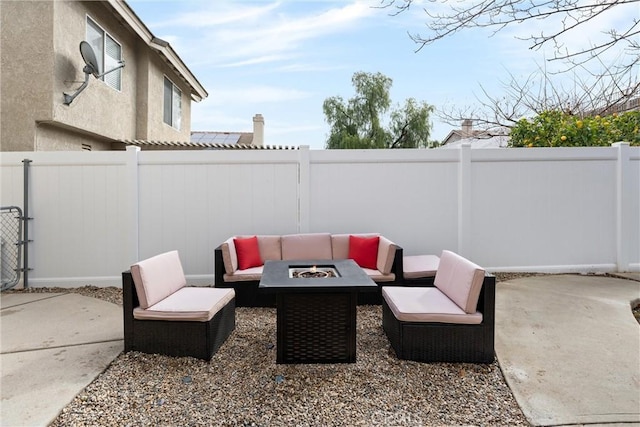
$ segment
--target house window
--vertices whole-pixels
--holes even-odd
[[[181,123],[181,99],[182,93],[179,88],[175,85],[165,76],[164,79],[164,122],[179,130]]]
[[[95,22],[91,18],[87,17],[87,33],[86,35],[87,41],[93,49],[100,68],[99,74],[117,67],[122,59],[122,48],[120,44],[107,33]],[[121,90],[122,69],[119,69],[99,78],[116,90]]]

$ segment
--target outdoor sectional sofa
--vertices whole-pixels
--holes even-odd
[[[215,249],[214,256],[215,288],[234,288],[237,306],[275,306],[275,295],[259,291],[258,287],[262,274],[264,260],[321,260],[346,259],[360,256],[355,247],[371,239],[377,239],[377,246],[373,265],[362,264],[358,259],[354,258],[373,281],[379,284],[378,292],[358,294],[358,304],[381,304],[380,285],[385,284],[392,284],[402,279],[402,248],[383,236],[375,233],[357,234],[303,233],[299,234],[243,236],[235,236],[228,239]]]

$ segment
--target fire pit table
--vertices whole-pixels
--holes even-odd
[[[354,363],[356,359],[356,315],[357,293],[361,291],[376,291],[378,286],[351,258],[342,260],[299,260],[269,261],[265,262],[259,287],[263,292],[276,292],[277,320],[277,363]]]

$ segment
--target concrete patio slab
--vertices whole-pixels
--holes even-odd
[[[498,284],[496,295],[496,352],[508,384],[528,420],[536,426],[608,423],[640,423],[640,326],[631,313],[631,301],[640,298],[640,282],[601,276],[555,275],[522,278]]]
[[[75,294],[2,294],[0,301],[1,366],[2,370],[0,393],[2,402],[0,416],[1,426],[48,426],[58,414],[80,391],[94,380],[123,350],[123,324],[121,307],[104,301]]]
[[[0,419],[2,426],[47,426],[55,419],[62,409],[70,403],[74,397],[95,379],[123,350],[122,341],[79,345],[16,353],[2,354],[2,406]]]

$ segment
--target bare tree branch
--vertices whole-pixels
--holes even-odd
[[[452,0],[429,0],[433,3],[441,3],[448,6],[448,13],[433,13],[427,8],[423,9],[428,18],[426,25],[430,33],[425,36],[420,34],[409,34],[410,38],[418,45],[416,52],[437,41],[469,28],[491,28],[494,35],[506,27],[530,21],[546,20],[555,17],[562,18],[557,28],[549,33],[542,32],[521,39],[530,42],[530,49],[537,50],[546,45],[551,44],[555,47],[555,54],[551,61],[570,61],[570,65],[583,65],[615,46],[625,44],[626,54],[631,58],[624,68],[628,68],[640,62],[640,46],[637,37],[640,33],[640,19],[634,18],[628,27],[621,30],[613,29],[602,31],[602,35],[608,35],[607,40],[598,42],[588,48],[570,52],[565,49],[560,37],[568,33],[578,31],[580,27],[597,18],[612,11],[613,8],[640,2],[640,0],[478,0],[458,3]],[[397,15],[410,9],[415,0],[381,0],[381,8],[391,9],[390,15]]]

